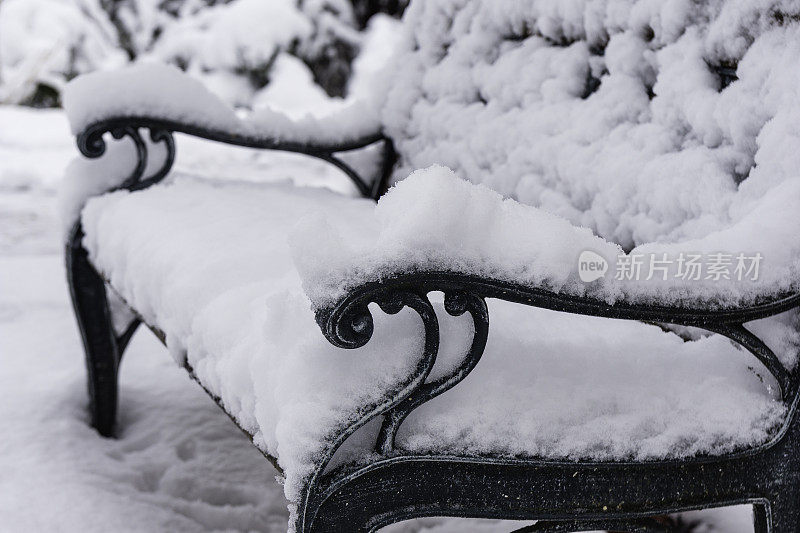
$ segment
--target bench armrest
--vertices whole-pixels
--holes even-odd
[[[332,305],[315,310],[316,321],[329,342],[340,348],[353,349],[366,345],[373,336],[373,318],[368,304],[376,303],[384,313],[395,314],[407,306],[420,315],[424,329],[424,349],[414,373],[392,399],[382,407],[383,422],[376,445],[376,452],[390,456],[395,450],[395,438],[402,422],[413,410],[460,383],[478,364],[485,348],[489,329],[489,316],[486,298],[495,298],[530,306],[576,314],[696,327],[725,336],[753,354],[773,376],[778,386],[781,397],[793,404],[797,402],[798,392],[797,376],[783,365],[771,348],[743,325],[747,322],[775,315],[800,306],[800,294],[790,294],[772,298],[752,306],[722,310],[621,303],[610,304],[590,298],[555,293],[546,289],[521,286],[506,282],[457,273],[428,271],[409,273],[355,287]],[[435,291],[444,293],[444,310],[452,316],[471,314],[474,327],[473,339],[469,349],[448,374],[433,381],[427,380],[436,362],[439,344],[439,324],[428,294]],[[784,423],[785,428],[791,423],[792,415]]]
[[[164,177],[174,161],[174,142],[171,135],[177,132],[238,146],[296,152],[323,159],[340,168],[355,184],[362,196],[375,198],[381,192],[394,160],[391,144],[383,136],[377,114],[367,103],[357,103],[323,118],[307,116],[295,121],[284,114],[270,110],[255,111],[250,118],[240,118],[232,109],[203,87],[200,83],[174,68],[162,65],[137,65],[113,72],[98,72],[79,77],[68,85],[64,96],[65,108],[80,151],[87,158],[97,158],[105,153],[104,135],[109,132],[117,139],[127,136],[134,141],[138,154],[138,165],[135,172],[120,187],[129,189],[146,187]],[[359,149],[384,140],[384,160],[380,173],[370,184],[335,154]],[[147,161],[147,143],[141,138],[140,129],[150,129],[151,142],[165,142],[169,153],[161,167],[147,178],[143,176]]]
[[[689,292],[692,283],[683,286],[684,292],[669,293],[664,286],[640,287],[646,283],[616,281],[613,275],[587,282],[578,278],[578,258],[582,250],[595,249],[599,257],[618,251],[614,245],[543,211],[503,199],[489,190],[459,180],[443,170],[435,168],[413,174],[383,196],[375,209],[375,220],[364,220],[367,235],[352,239],[336,230],[334,222],[311,218],[299,224],[292,239],[296,264],[315,313],[317,323],[328,341],[338,347],[352,349],[366,345],[373,336],[373,319],[369,305],[374,303],[391,315],[407,306],[422,318],[424,349],[418,360],[417,372],[381,411],[384,420],[376,448],[383,454],[392,454],[397,429],[411,411],[462,381],[480,361],[488,337],[489,315],[487,297],[567,313],[695,327],[723,335],[752,353],[772,374],[783,398],[797,398],[797,379],[768,346],[743,324],[800,307],[800,292],[775,290],[771,284],[753,286],[753,291],[764,289],[758,296],[723,300],[710,284],[697,283],[697,294]],[[444,311],[453,316],[469,313],[475,327],[470,347],[445,376],[429,382],[428,377],[439,353],[439,323],[428,295],[435,291],[444,293]]]

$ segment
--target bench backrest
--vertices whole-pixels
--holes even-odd
[[[740,0],[704,2],[693,0],[416,0],[403,19],[407,34],[405,46],[393,65],[382,120],[401,157],[395,178],[437,162],[449,166],[465,179],[486,185],[502,194],[563,216],[628,249],[645,242],[701,237],[731,225],[752,210],[768,191],[785,181],[800,179],[800,6],[795,2]]]

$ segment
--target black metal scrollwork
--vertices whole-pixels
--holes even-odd
[[[94,124],[82,132],[77,138],[77,144],[80,151],[85,157],[95,159],[105,155],[107,145],[104,136],[108,132],[116,140],[120,140],[126,137],[130,138],[133,143],[136,154],[136,164],[130,175],[117,187],[118,189],[137,190],[145,188],[160,182],[169,172],[174,162],[176,149],[172,131],[163,127],[131,124],[125,124],[121,122],[113,121]],[[149,176],[145,177],[150,155],[148,144],[142,137],[141,128],[149,129],[151,143],[163,143],[166,149],[166,153],[163,163]]]
[[[301,519],[304,527],[313,522],[320,506],[331,503],[331,498],[361,474],[350,474],[347,469],[323,474],[333,454],[349,435],[372,419],[382,417],[382,423],[374,450],[382,458],[373,469],[377,471],[404,457],[395,450],[395,438],[402,423],[413,410],[458,384],[475,368],[485,349],[489,322],[486,298],[494,298],[557,311],[611,318],[666,323],[697,327],[726,336],[753,354],[774,377],[784,399],[797,393],[797,377],[787,369],[769,347],[742,324],[751,321],[800,307],[800,294],[781,295],[750,306],[723,310],[631,304],[622,302],[611,305],[602,301],[554,293],[547,290],[449,272],[416,272],[361,285],[331,307],[317,310],[316,319],[324,335],[335,346],[352,349],[366,345],[373,335],[374,325],[368,305],[373,302],[392,315],[407,305],[421,316],[424,327],[425,347],[414,373],[383,402],[370,406],[343,430],[340,437],[333,443],[308,484]],[[441,291],[445,294],[444,306],[447,313],[455,317],[470,312],[474,327],[472,344],[456,366],[447,375],[427,381],[438,354],[439,332],[437,319],[427,295],[433,291]],[[609,528],[617,530],[649,532],[670,531],[669,527],[653,519],[615,517],[607,519],[586,517],[572,520],[545,520],[517,531],[521,532],[551,532]],[[422,510],[401,509],[392,515],[392,520],[425,515]],[[412,462],[396,468],[414,468]],[[441,465],[448,465],[448,459],[441,459]]]
[[[394,290],[413,290],[422,295],[438,290],[445,292],[445,309],[453,316],[469,311],[474,318],[475,332],[472,349],[462,362],[463,368],[471,371],[482,353],[488,328],[488,312],[485,306],[485,298],[496,298],[531,306],[563,312],[611,318],[673,324],[701,328],[727,337],[754,355],[774,377],[783,398],[797,385],[796,381],[771,349],[743,325],[747,322],[800,307],[800,294],[779,295],[769,300],[751,306],[721,310],[621,303],[611,304],[598,300],[555,293],[544,289],[529,287],[457,273],[443,272],[423,272],[407,274],[362,286],[334,307],[317,311],[317,321],[327,339],[340,348],[356,348],[365,345],[372,336],[372,318],[364,302],[371,301],[379,302],[379,293],[384,298]],[[445,382],[429,384],[405,404],[412,409],[457,384],[465,375],[458,374]],[[387,440],[377,448],[385,451],[394,448]],[[398,417],[403,409],[397,409],[391,416]],[[393,432],[387,427],[387,435]]]
[[[467,312],[472,316],[474,328],[473,340],[469,349],[463,356],[461,362],[447,374],[431,382],[426,381],[435,365],[439,349],[439,328],[437,316],[428,296],[429,290],[416,290],[388,285],[355,294],[338,305],[333,310],[317,312],[317,320],[327,339],[337,347],[352,349],[366,345],[372,337],[374,330],[373,318],[368,306],[375,302],[386,314],[397,314],[407,306],[420,316],[424,331],[424,347],[413,373],[381,402],[367,407],[341,431],[318,465],[309,487],[317,488],[316,480],[321,476],[336,451],[350,435],[372,419],[383,415],[383,420],[376,443],[376,452],[385,455],[393,454],[395,437],[402,422],[417,407],[448,390],[464,379],[478,363],[484,351],[488,334],[488,311],[484,298],[457,287],[445,287],[445,309],[451,316],[460,316]],[[306,501],[308,507],[310,498],[310,494]]]
[[[493,297],[559,311],[633,320],[645,320],[697,327],[726,336],[753,354],[775,378],[782,396],[786,397],[797,384],[790,373],[766,344],[744,327],[745,322],[797,307],[800,303],[800,295],[787,296],[756,306],[725,311],[726,312],[623,304],[609,305],[603,302],[557,294],[541,289],[530,288],[453,273],[433,272],[407,275],[377,283],[367,284],[331,308],[317,311],[317,321],[327,339],[337,347],[352,349],[364,346],[372,337],[374,326],[368,304],[375,301],[385,312],[395,314],[407,305],[421,315],[427,336],[425,354],[412,381],[414,385],[403,388],[402,394],[394,394],[393,401],[371,411],[372,417],[383,415],[384,419],[376,443],[376,452],[387,457],[395,450],[395,438],[401,424],[413,410],[453,387],[465,378],[479,362],[485,348],[489,321],[485,298]],[[431,313],[427,293],[440,289],[445,295],[445,310],[454,317],[469,311],[473,319],[474,333],[471,347],[451,373],[431,382],[425,381],[435,361],[438,350],[438,326],[435,315]]]
[[[422,358],[413,377],[414,387],[402,387],[402,394],[394,394],[394,399],[379,410],[372,409],[372,417],[383,415],[384,419],[376,444],[376,451],[382,455],[393,453],[395,437],[402,422],[415,409],[458,384],[475,368],[484,351],[488,335],[488,311],[484,298],[467,290],[455,287],[444,288],[444,309],[452,316],[459,316],[469,312],[473,320],[474,333],[470,348],[463,356],[460,364],[454,366],[451,372],[431,382],[426,381],[436,361],[439,345],[439,333],[438,322],[427,294],[429,290],[418,292],[395,288],[390,285],[373,291],[367,291],[339,305],[331,312],[317,312],[317,319],[327,339],[337,347],[352,349],[362,347],[371,339],[374,329],[373,319],[367,304],[374,301],[386,314],[396,314],[407,305],[421,316],[425,331],[425,346]]]
[[[380,402],[363,408],[360,414],[345,424],[338,436],[320,462],[317,469],[318,474],[322,473],[338,447],[356,430],[377,416],[400,409],[404,402],[424,385],[435,363],[439,347],[439,326],[435,311],[426,294],[413,291],[391,289],[363,294],[338,307],[324,325],[328,328],[325,335],[331,343],[338,347],[353,349],[366,345],[372,337],[374,330],[373,318],[368,305],[374,301],[386,314],[397,314],[405,307],[409,307],[420,316],[423,325],[424,335],[423,351],[413,372]]]
[[[425,351],[414,375],[383,404],[371,407],[367,416],[350,426],[330,452],[330,456],[342,441],[370,418],[384,416],[375,447],[376,453],[389,457],[395,450],[395,438],[402,423],[413,410],[458,384],[475,368],[484,351],[488,335],[489,318],[485,298],[493,297],[559,311],[633,320],[646,320],[698,327],[726,336],[752,353],[775,378],[782,395],[786,396],[796,385],[792,376],[769,347],[743,326],[744,322],[775,314],[798,306],[800,299],[798,295],[787,296],[756,306],[725,311],[619,304],[609,305],[603,302],[557,294],[545,290],[525,287],[453,273],[433,272],[406,275],[366,285],[355,291],[331,308],[317,311],[316,318],[326,338],[337,347],[352,349],[366,345],[374,333],[373,319],[367,304],[375,301],[386,313],[395,314],[405,306],[411,307],[422,317],[425,328]],[[474,331],[471,347],[449,374],[431,382],[426,381],[435,362],[438,350],[438,325],[427,294],[440,289],[445,295],[445,310],[454,317],[469,312],[473,319]],[[323,470],[330,457],[326,457],[319,471]]]
[[[464,355],[460,364],[455,366],[449,374],[445,375],[434,381],[424,383],[416,390],[398,405],[384,414],[384,419],[376,445],[376,451],[383,455],[388,455],[395,450],[395,438],[401,424],[414,409],[452,388],[464,379],[476,366],[484,352],[488,335],[488,311],[485,301],[480,296],[464,291],[445,292],[445,309],[451,316],[459,316],[468,311],[473,318],[474,333],[471,347]]]
[[[362,197],[376,199],[384,192],[396,158],[392,142],[379,132],[343,141],[339,143],[299,142],[206,128],[199,125],[149,117],[119,117],[98,121],[85,128],[77,137],[77,144],[81,153],[88,158],[99,158],[106,152],[105,134],[110,133],[117,141],[127,136],[133,141],[137,154],[137,164],[131,175],[119,188],[138,190],[155,184],[165,177],[174,163],[175,153],[174,133],[184,133],[217,142],[246,147],[294,152],[311,156],[330,163],[342,171],[353,182]],[[377,176],[370,181],[364,179],[357,170],[340,158],[338,154],[361,149],[382,141],[381,165]],[[150,140],[154,143],[164,143],[167,154],[161,166],[148,177],[144,177],[149,155],[148,145],[142,137],[141,129],[150,130]]]

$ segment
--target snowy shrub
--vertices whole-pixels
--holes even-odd
[[[53,0],[5,0],[0,3],[0,103],[18,103],[39,106],[52,106],[57,104],[59,94],[65,82],[81,73],[102,68],[112,68],[125,62],[125,55],[118,50],[113,27],[97,3]]]
[[[410,0],[351,0],[356,20],[358,21],[359,27],[364,28],[373,16],[380,13],[399,18],[404,12],[408,5]]]
[[[343,96],[346,91],[353,61],[360,49],[361,36],[351,3],[346,0],[4,0],[0,5],[0,103],[58,106],[63,85],[77,75],[97,70],[114,69],[128,62],[155,61],[175,65],[200,79],[231,105],[250,107],[259,91],[269,84],[273,65],[281,54],[296,55],[310,70],[314,79],[330,96]]]

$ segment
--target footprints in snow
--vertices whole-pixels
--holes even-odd
[[[117,441],[117,445],[105,454],[113,460],[127,464],[133,469],[131,483],[137,491],[147,494],[157,493],[189,503],[197,503],[215,507],[237,507],[246,506],[257,507],[263,503],[264,492],[255,488],[242,487],[229,482],[217,482],[210,479],[204,480],[197,470],[207,469],[209,457],[198,457],[198,446],[195,439],[187,438],[174,445],[174,454],[150,453],[153,449],[164,447],[157,432],[149,432],[135,438]],[[175,457],[172,462],[164,460],[170,457]]]
[[[195,458],[197,451],[197,446],[194,440],[184,440],[176,446],[176,454],[179,459],[184,462],[189,461]]]

